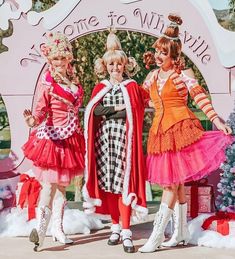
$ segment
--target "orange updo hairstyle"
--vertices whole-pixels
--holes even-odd
[[[179,25],[183,24],[182,23],[182,20],[180,16],[173,14],[169,14],[168,18],[171,22],[166,29],[162,36],[156,40],[154,44],[152,46],[153,48],[162,50],[168,54],[169,53],[171,58],[174,60],[175,70],[179,70],[183,69],[184,63],[184,61],[180,59],[182,45],[181,41],[179,37]],[[145,53],[143,57],[144,61],[145,65],[146,63],[146,68],[149,68],[149,66],[155,64],[155,62],[154,53],[153,53],[149,51]]]

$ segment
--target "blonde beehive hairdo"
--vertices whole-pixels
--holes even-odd
[[[118,61],[124,64],[125,64],[124,73],[130,77],[137,73],[139,69],[139,67],[137,63],[133,57],[127,57],[126,53],[122,50],[122,47],[119,39],[115,33],[114,31],[110,31],[109,35],[107,36],[106,47],[106,51],[102,58],[98,58],[95,62],[95,67],[94,65],[95,73],[96,73],[98,77],[103,78],[107,75],[107,64],[113,61]]]

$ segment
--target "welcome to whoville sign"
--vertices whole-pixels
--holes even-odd
[[[181,39],[183,43],[183,52],[196,64],[203,76],[210,91],[215,109],[222,118],[226,119],[233,108],[233,91],[235,87],[235,34],[225,30],[219,25],[208,0],[166,0],[162,1],[150,0],[131,1],[111,0],[101,0],[94,5],[94,0],[61,0],[54,6],[48,10],[41,13],[31,12],[32,0],[18,0],[6,1],[0,0],[0,27],[3,31],[9,27],[8,21],[11,20],[13,24],[13,35],[3,40],[4,44],[10,49],[0,55],[0,92],[5,103],[10,122],[11,136],[11,153],[9,157],[0,161],[0,173],[16,170],[16,172],[27,168],[28,164],[24,159],[21,147],[26,141],[30,131],[25,125],[22,113],[24,109],[32,107],[38,79],[45,65],[45,61],[39,51],[41,42],[45,42],[45,34],[49,31],[59,31],[67,35],[71,41],[87,34],[104,30],[112,26],[119,30],[136,31],[159,37],[168,23],[167,18],[169,13],[178,13],[184,21],[181,27]]]

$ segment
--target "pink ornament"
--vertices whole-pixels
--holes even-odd
[[[232,173],[235,173],[235,167],[234,167],[230,169],[231,174]]]

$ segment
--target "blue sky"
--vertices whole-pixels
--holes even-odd
[[[211,4],[213,9],[221,10],[226,9],[230,8],[229,7],[228,2],[229,4],[229,0],[209,0],[210,4]]]

